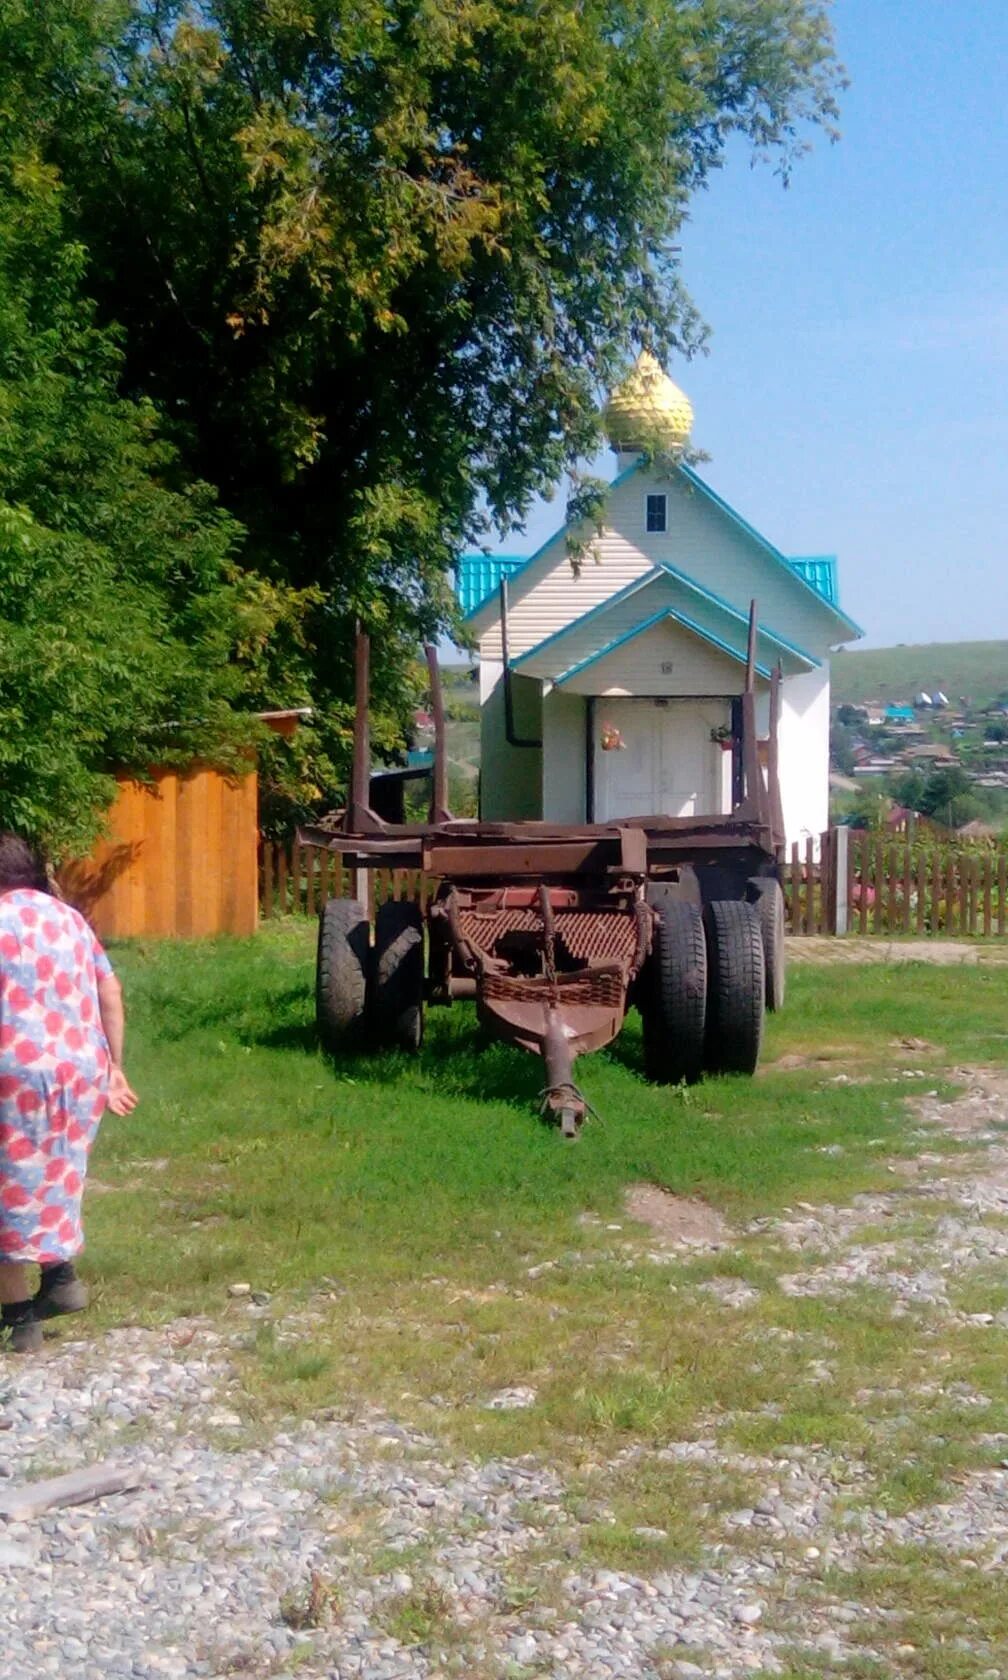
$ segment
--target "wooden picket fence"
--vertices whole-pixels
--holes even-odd
[[[811,836],[802,848],[795,842],[782,868],[781,876],[788,932],[799,935],[827,934],[836,932],[832,832],[821,835],[817,844]]]
[[[334,897],[357,897],[355,874],[345,866],[341,855],[313,846],[302,846],[293,841],[285,845],[263,842],[260,858],[260,909],[264,917],[292,914],[315,915],[326,901]],[[409,900],[425,904],[428,885],[420,870],[379,869],[365,872],[361,885],[369,894],[369,912],[390,899]]]
[[[991,847],[969,848],[948,843],[832,830],[800,847],[793,844],[781,874],[789,933],[797,935],[857,934],[978,937],[1008,934],[1008,853]],[[330,897],[359,896],[357,882],[339,854],[293,843],[263,843],[260,859],[260,910],[265,917],[289,914],[314,915]],[[361,888],[370,891],[369,912],[391,898],[426,905],[432,886],[419,870],[378,869],[362,873]]]
[[[846,933],[864,935],[897,935],[975,937],[1004,936],[1008,930],[1008,853],[992,846],[965,846],[928,837],[921,839],[832,830],[801,848],[794,845],[782,872],[789,931],[799,935]]]

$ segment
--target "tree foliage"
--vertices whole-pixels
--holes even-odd
[[[258,583],[237,569],[232,557],[241,533],[205,485],[178,480],[173,454],[158,439],[153,406],[125,401],[115,391],[122,361],[111,332],[97,328],[79,286],[86,253],[64,234],[59,187],[51,170],[12,132],[10,107],[0,113],[0,824],[39,838],[58,853],[87,844],[113,791],[109,770],[209,757],[225,767],[245,768],[255,726],[237,713],[255,669],[255,639],[274,636],[277,615]]]
[[[345,742],[352,620],[360,614],[376,637],[379,716],[396,715],[412,639],[452,624],[451,568],[459,549],[520,524],[533,498],[598,445],[597,400],[642,341],[661,354],[698,345],[703,329],[680,281],[673,244],[690,202],[738,135],[789,171],[811,125],[832,126],[837,72],[825,4],[814,0],[204,0],[6,0],[0,42],[30,91],[32,125],[45,158],[60,170],[103,318],[123,327],[123,389],[153,402],[188,470],[213,485],[246,532],[240,563],[276,586],[305,592],[297,650],[283,642],[265,656],[273,689],[309,688],[321,721],[311,745],[331,768]]]

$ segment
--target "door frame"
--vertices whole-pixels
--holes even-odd
[[[594,824],[597,820],[597,778],[595,734],[597,715],[597,703],[600,699],[661,702],[663,707],[690,702],[703,701],[725,705],[729,710],[729,715],[733,728],[735,720],[734,708],[740,705],[738,695],[728,694],[670,695],[666,694],[633,694],[629,695],[586,696],[585,716],[585,821]],[[733,773],[733,798],[735,777]]]

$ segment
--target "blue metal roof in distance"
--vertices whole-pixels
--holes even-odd
[[[509,578],[525,565],[529,557],[510,554],[494,554],[471,553],[460,556],[456,573],[456,592],[463,615],[468,617],[496,593],[503,578]],[[831,606],[838,606],[837,561],[834,555],[787,557],[788,565]]]

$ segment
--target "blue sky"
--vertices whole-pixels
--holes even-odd
[[[709,354],[669,369],[694,402],[694,443],[712,457],[700,471],[747,519],[787,553],[837,552],[842,605],[867,631],[865,644],[1008,637],[1008,123],[1008,3],[995,0],[835,0],[838,46],[852,83],[842,99],[841,140],[835,147],[818,138],[785,192],[770,170],[737,153],[699,199],[681,239],[684,276],[710,329]],[[507,543],[509,551],[532,550],[563,518],[560,500],[534,510],[525,539]]]

